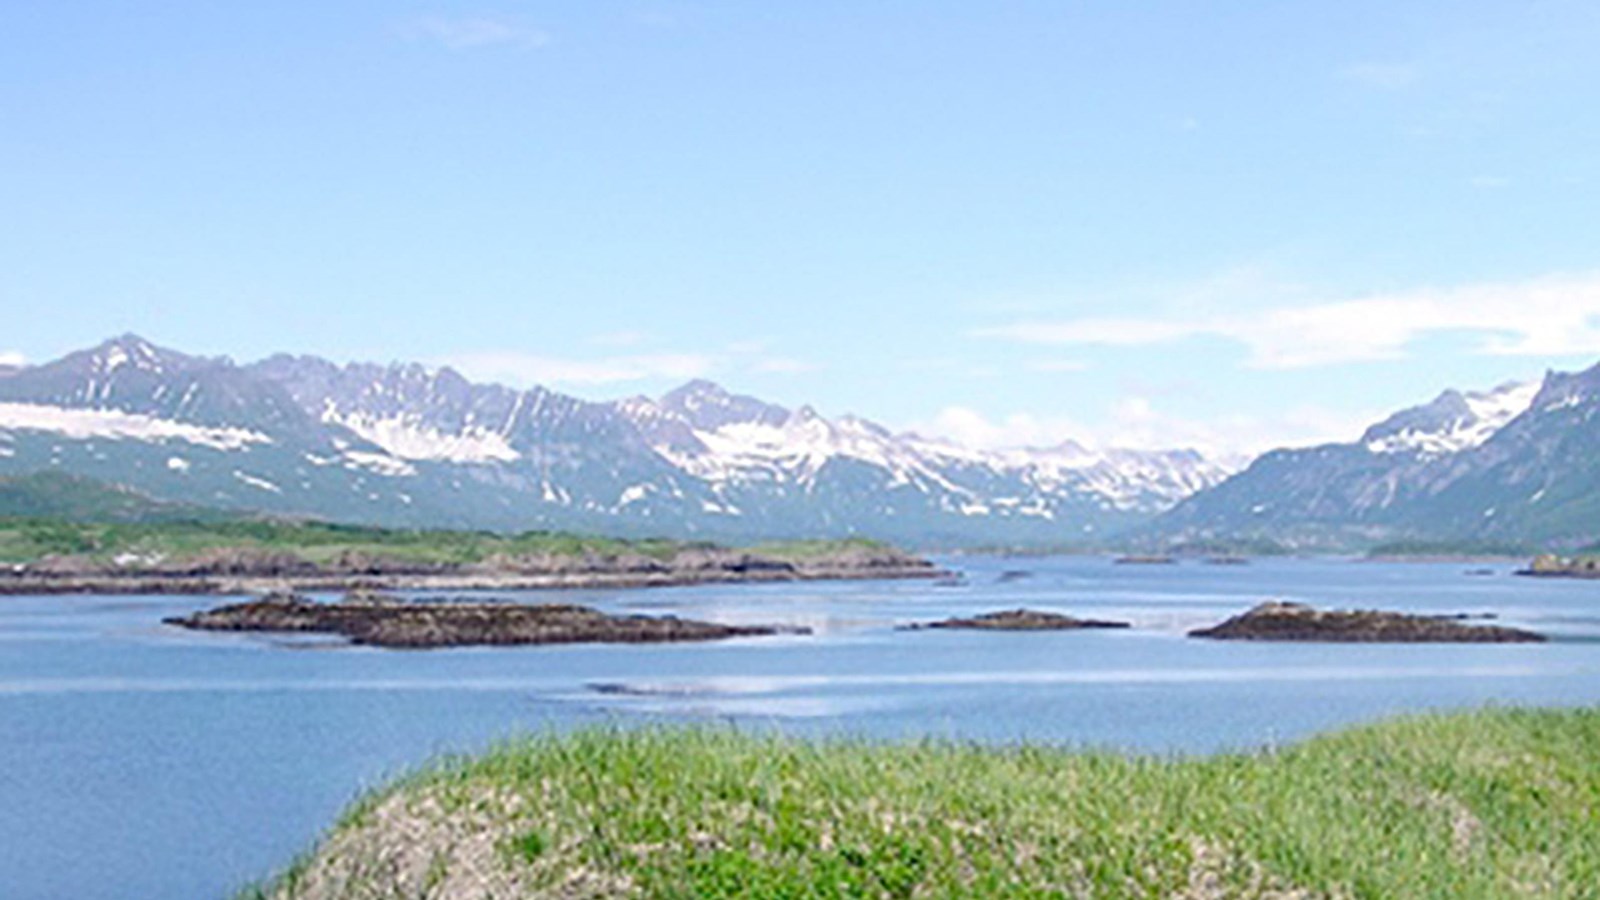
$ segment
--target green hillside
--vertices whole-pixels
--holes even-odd
[[[139,522],[199,519],[220,520],[234,515],[189,505],[163,502],[131,489],[61,472],[46,471],[19,476],[0,477],[0,518],[49,518],[83,522]]]
[[[816,742],[719,730],[600,730],[522,740],[478,758],[447,761],[356,803],[319,846],[278,881],[245,896],[289,900],[371,897],[581,896],[842,898],[846,897],[1437,898],[1594,897],[1600,868],[1600,710],[1500,711],[1409,718],[1323,737],[1284,750],[1174,760],[1032,747],[991,748],[941,743]]]
[[[666,560],[683,551],[718,547],[710,542],[660,539],[627,539],[549,531],[531,531],[514,534],[438,529],[399,529],[253,516],[153,500],[136,492],[73,476],[47,473],[0,480],[0,563],[31,563],[51,555],[67,555],[105,561],[128,555],[151,559],[180,559],[226,548],[290,553],[313,564],[360,557],[445,565],[470,565],[498,556],[565,555],[617,556],[631,554]],[[886,545],[859,539],[785,542],[754,547],[751,551],[770,559],[803,561],[847,551],[881,548]]]

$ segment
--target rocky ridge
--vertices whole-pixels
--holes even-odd
[[[1214,626],[1189,632],[1190,637],[1229,640],[1320,642],[1423,643],[1440,642],[1463,643],[1501,643],[1540,642],[1546,640],[1542,635],[1504,626],[1463,624],[1454,617],[1423,616],[1372,610],[1350,610],[1322,611],[1303,604],[1273,601],[1261,604],[1246,612]]]
[[[1043,631],[1089,629],[1119,629],[1131,627],[1127,622],[1084,619],[1056,613],[1026,609],[1014,609],[965,617],[957,617],[936,621],[905,626],[905,630],[946,629],[1013,631]]]
[[[523,604],[505,601],[457,600],[410,602],[385,595],[355,592],[338,603],[320,603],[294,594],[280,594],[164,620],[166,624],[196,630],[247,632],[335,634],[356,644],[402,649],[421,649],[481,645],[534,645],[597,642],[640,643],[696,641],[805,632],[776,626],[734,626],[663,616],[609,615],[589,607],[569,604]]]

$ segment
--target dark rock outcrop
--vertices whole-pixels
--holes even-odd
[[[954,629],[1030,631],[1127,628],[1130,624],[1125,622],[1082,619],[1055,613],[1024,609],[1015,609],[967,617],[957,617],[944,620],[906,626],[906,630],[939,629]]]
[[[1478,643],[1538,642],[1546,640],[1543,635],[1504,626],[1467,625],[1448,617],[1417,615],[1371,610],[1347,610],[1323,611],[1299,603],[1267,602],[1212,627],[1189,632],[1190,637],[1232,640],[1327,642],[1386,642],[1409,643],[1437,642]]]
[[[671,617],[614,616],[580,605],[471,601],[412,602],[379,593],[353,593],[339,603],[320,603],[295,594],[276,594],[164,621],[168,624],[198,630],[254,632],[293,632],[338,634],[356,644],[415,649],[476,645],[527,645],[597,642],[636,643],[695,641],[786,633],[806,633],[805,629],[770,626],[734,626]]]

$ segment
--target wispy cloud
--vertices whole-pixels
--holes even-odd
[[[654,354],[624,355],[585,359],[510,352],[483,352],[462,354],[439,360],[475,380],[522,385],[606,385],[658,379],[689,379],[707,376],[715,367],[715,361],[707,356],[692,354]]]
[[[923,435],[943,437],[965,446],[989,449],[1054,446],[1070,440],[1086,443],[1092,430],[1076,420],[1061,416],[1042,416],[1032,413],[1016,413],[993,417],[968,407],[950,406],[940,411],[932,420],[914,425],[911,430]]]
[[[811,361],[774,352],[774,342],[764,338],[753,338],[730,342],[725,345],[723,361],[731,369],[766,375],[802,374],[817,371],[822,367]]]
[[[26,365],[26,358],[22,353],[13,351],[0,351],[0,366],[13,367],[18,367]]]
[[[1234,415],[1191,417],[1167,412],[1158,402],[1141,395],[1120,396],[1094,424],[1075,418],[1018,413],[992,417],[967,407],[953,406],[940,411],[934,418],[911,429],[926,435],[939,435],[966,445],[990,449],[1055,446],[1067,441],[1098,448],[1164,449],[1193,448],[1220,462],[1239,463],[1269,449],[1352,440],[1381,415],[1372,410],[1338,411],[1307,405],[1272,416]]]
[[[1412,344],[1422,337],[1444,333],[1462,333],[1476,338],[1476,352],[1488,355],[1558,356],[1600,354],[1600,274],[1549,277],[1525,282],[1475,285],[1445,289],[1424,289],[1233,314],[1196,317],[1109,317],[1054,321],[1021,321],[977,331],[978,336],[1038,345],[1127,347],[1166,344],[1194,337],[1215,336],[1239,342],[1248,349],[1247,366],[1263,369],[1289,369],[1363,361],[1403,358]]]
[[[453,50],[464,50],[494,46],[515,47],[528,49],[546,46],[551,40],[550,33],[507,17],[485,15],[465,17],[422,16],[406,20],[399,25],[400,32],[408,38],[431,40]]]
[[[726,352],[731,354],[745,356],[763,354],[767,352],[772,345],[771,340],[757,338],[735,341],[726,345]]]
[[[1339,70],[1338,74],[1342,79],[1371,88],[1387,90],[1396,90],[1406,88],[1416,83],[1420,76],[1420,69],[1415,63],[1364,61],[1349,65]]]

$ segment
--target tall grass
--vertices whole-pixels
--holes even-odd
[[[477,758],[444,760],[356,804],[317,852],[298,863],[291,876],[263,897],[432,896],[430,886],[462,885],[469,833],[494,842],[496,876],[517,895],[626,894],[655,897],[1242,897],[1467,898],[1600,896],[1600,711],[1492,711],[1410,718],[1327,736],[1279,751],[1183,759],[1019,746],[999,748],[936,742],[807,741],[721,729],[605,729],[519,739]]]

